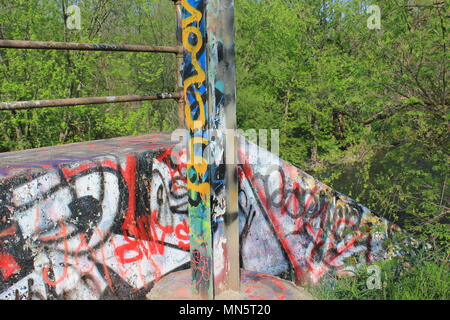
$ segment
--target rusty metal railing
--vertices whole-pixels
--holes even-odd
[[[183,95],[180,93],[160,93],[152,95],[133,95],[119,96],[99,97],[79,98],[44,100],[25,101],[7,102],[0,102],[0,110],[17,110],[42,108],[59,107],[83,105],[90,105],[112,103],[118,103],[138,101],[158,100],[173,99],[180,99]]]
[[[182,53],[183,48],[179,46],[156,46],[134,45],[99,44],[85,43],[52,42],[34,41],[12,40],[0,40],[0,48],[29,49],[59,50],[93,51],[108,51],[131,52],[142,52],[165,53],[173,53],[175,54]]]
[[[180,35],[181,29],[181,16],[180,11],[181,5],[179,1],[172,0],[176,6],[177,10],[177,46],[171,46],[130,45],[114,44],[79,43],[67,42],[34,41],[14,40],[8,40],[0,39],[0,48],[7,49],[27,49],[52,50],[100,51],[121,52],[167,53],[176,55],[177,75],[176,91],[169,93],[162,93],[135,95],[100,97],[74,98],[66,99],[40,100],[24,101],[0,102],[0,110],[18,110],[57,107],[62,107],[84,105],[91,105],[113,103],[119,103],[139,101],[160,100],[172,99],[178,101],[178,118],[179,126],[183,128],[184,122],[184,97],[182,91],[182,81],[180,69],[183,57],[183,48]]]

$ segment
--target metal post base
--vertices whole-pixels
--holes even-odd
[[[241,288],[240,292],[230,291],[226,291],[215,297],[216,300],[315,300],[315,298],[304,289],[290,282],[268,274],[253,272],[241,269]],[[147,295],[147,299],[152,300],[202,300],[193,294],[192,289],[192,275],[190,269],[180,271],[171,273],[158,281]]]

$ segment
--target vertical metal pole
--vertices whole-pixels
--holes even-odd
[[[182,0],[182,41],[184,49],[183,86],[185,101],[185,112],[186,124],[189,131],[188,140],[187,180],[188,186],[188,203],[190,234],[190,244],[193,293],[202,299],[214,299],[212,239],[210,203],[210,171],[206,149],[209,145],[208,124],[209,120],[207,82],[206,39],[206,19],[205,14],[206,0]]]
[[[177,30],[176,28],[177,46],[183,47],[182,33],[182,5],[181,0],[173,0],[176,7],[176,12]],[[176,76],[177,84],[177,92],[183,93],[183,75],[182,73],[184,60],[183,57],[183,53],[177,53],[176,57],[177,73],[177,78]],[[185,128],[184,103],[184,95],[182,94],[180,98],[177,100],[178,114],[178,120],[179,128]]]
[[[211,151],[211,209],[213,217],[213,227],[215,231],[213,235],[214,273],[215,274],[214,285],[216,295],[226,290],[239,291],[240,280],[239,237],[238,206],[238,179],[236,161],[236,85],[235,60],[234,9],[234,0],[208,0],[206,10],[207,27],[208,87],[210,111]]]

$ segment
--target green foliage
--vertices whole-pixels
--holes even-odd
[[[358,201],[444,252],[449,253],[449,155],[448,58],[448,4],[415,8],[405,6],[408,0],[235,0],[238,102],[237,111],[239,129],[280,129],[280,145],[281,157]],[[153,54],[77,52],[0,49],[0,101],[7,101],[117,95],[173,91],[175,84],[175,62],[173,56]],[[86,0],[82,1],[56,0],[0,0],[0,39],[171,45],[175,43],[175,16],[171,1],[145,0]],[[0,112],[0,152],[173,129],[177,122],[175,103],[163,101],[97,106],[10,112]],[[82,15],[82,30],[66,30],[64,20],[64,7],[79,1]],[[370,3],[381,6],[381,30],[368,30],[365,10]]]
[[[367,284],[375,274],[371,270],[367,270],[368,266],[363,266],[356,271],[353,277],[336,278],[330,278],[315,287],[307,288],[311,293],[319,299],[330,300],[450,300],[450,282],[448,256],[443,255],[435,251],[425,250],[420,250],[414,255],[404,256],[373,264],[381,269],[380,273],[381,279],[380,288],[373,288],[369,289]]]
[[[172,55],[62,51],[18,50],[0,49],[0,101],[17,101],[118,95],[145,94],[157,92],[172,92],[175,88],[175,60]],[[168,1],[131,1],[88,0],[80,2],[82,30],[69,30],[65,28],[64,9],[78,1],[16,0],[12,1],[0,0],[0,39],[103,43],[173,45],[175,41],[175,16],[172,3]],[[170,130],[177,126],[176,107],[174,102],[155,102],[129,103],[113,105],[88,106],[8,112],[0,112],[0,152],[121,136]]]
[[[422,239],[450,254],[449,201],[449,125],[447,51],[448,5],[413,8],[405,6],[407,1],[382,0],[376,1],[360,1],[274,0],[268,1],[236,0],[237,34],[238,124],[241,129],[280,128],[280,147],[281,157],[307,171],[320,180],[348,195]],[[364,11],[370,3],[381,7],[381,30],[367,29],[368,14]]]

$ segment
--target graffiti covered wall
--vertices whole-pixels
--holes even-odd
[[[155,280],[172,271],[190,267],[190,242],[188,222],[188,200],[186,178],[186,150],[174,147],[169,135],[161,134],[106,140],[4,154],[0,155],[0,299],[143,299]],[[310,176],[242,138],[239,145],[239,210],[241,267],[250,271],[281,275],[298,283],[316,282],[327,274],[344,272],[345,264],[369,263],[385,256],[383,242],[395,228],[386,221],[375,216],[366,208],[315,180]]]
[[[189,241],[185,165],[174,166],[169,155],[172,146],[167,136],[156,136],[123,138],[21,152],[2,154],[0,158],[0,299],[142,299],[150,289],[152,282],[173,269],[189,267]],[[181,153],[175,156],[182,157],[186,156]]]
[[[239,191],[241,267],[248,270],[288,276],[298,284],[315,284],[325,275],[331,273],[346,273],[354,269],[356,265],[380,260],[386,256],[384,242],[397,227],[371,213],[367,208],[321,183],[299,169],[287,163],[265,150],[241,138],[239,150],[239,173],[240,193]]]

